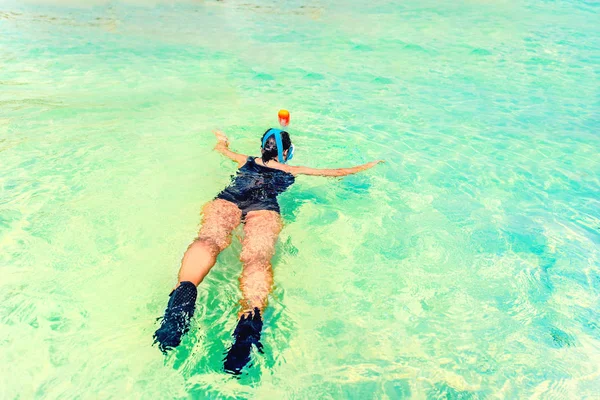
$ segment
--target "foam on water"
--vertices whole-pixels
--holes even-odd
[[[600,393],[600,213],[599,32],[597,3],[580,1],[417,2],[299,1],[152,2],[133,1],[55,2],[0,2],[0,379],[0,398],[392,398],[586,398]],[[292,163],[320,167],[347,166],[380,158],[388,162],[366,173],[341,179],[302,177],[280,200],[285,223],[275,258],[275,288],[265,315],[265,355],[257,355],[255,367],[238,381],[221,372],[222,360],[236,322],[240,244],[236,238],[199,289],[199,305],[191,331],[179,350],[166,358],[150,344],[184,251],[198,229],[200,207],[226,185],[235,165],[213,152],[215,126],[227,132],[236,151],[257,154],[261,133],[275,122],[279,107],[292,110],[291,136],[298,149]]]

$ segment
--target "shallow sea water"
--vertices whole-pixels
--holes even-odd
[[[137,2],[0,1],[0,399],[243,398],[288,399],[372,399],[597,398],[600,389],[600,203],[599,3],[591,1],[313,1]],[[265,318],[264,352],[239,380],[221,372],[221,361],[236,322],[241,229],[201,287],[192,330],[179,349],[166,358],[150,344],[175,279],[181,255],[198,230],[200,207],[227,184],[235,166],[213,151],[212,128],[224,129],[236,151],[256,155],[262,131],[275,124],[279,107],[292,111],[291,136],[298,149],[293,164],[320,167],[348,166],[380,158],[388,162],[362,174],[340,179],[302,177],[280,200],[285,224],[274,261],[275,286]]]

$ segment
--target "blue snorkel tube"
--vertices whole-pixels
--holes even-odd
[[[278,161],[281,163],[285,163],[293,158],[294,148],[293,144],[289,147],[287,157],[284,157],[283,152],[283,147],[281,134],[283,130],[272,128],[270,128],[267,132],[263,139],[262,148],[264,148],[269,138],[272,136],[274,137],[276,142],[278,154]]]

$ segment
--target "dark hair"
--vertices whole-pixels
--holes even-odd
[[[262,161],[265,163],[278,158],[278,151],[276,141],[273,135],[270,137],[265,144],[265,147],[262,147],[263,139],[264,141],[265,136],[269,133],[270,129],[265,132],[261,138],[262,157]],[[291,140],[288,131],[282,131],[281,136],[283,149],[282,151],[288,150],[291,146]]]

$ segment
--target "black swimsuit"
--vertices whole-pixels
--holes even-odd
[[[247,161],[238,171],[231,184],[216,197],[235,203],[242,212],[243,219],[248,212],[258,210],[267,210],[280,212],[277,196],[282,193],[290,186],[294,183],[295,179],[292,174],[276,169],[263,166],[256,163],[254,157],[248,157]]]

